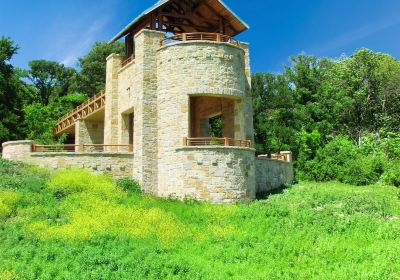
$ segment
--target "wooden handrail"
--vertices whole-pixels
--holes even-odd
[[[55,130],[56,135],[60,134],[75,125],[76,120],[80,118],[85,118],[97,112],[105,107],[105,91],[101,91],[101,92],[94,96],[89,99],[80,105],[70,112],[59,119],[56,125]]]
[[[251,142],[250,140],[246,140],[227,138],[225,138],[202,137],[200,138],[184,138],[183,142],[184,146],[221,146],[240,147],[250,148],[252,147]]]
[[[232,44],[238,46],[240,46],[240,42],[237,40],[227,35],[222,34],[218,33],[212,33],[196,32],[194,33],[185,33],[177,34],[173,36],[167,37],[162,40],[161,39],[160,45],[166,45],[170,43],[176,42],[195,41],[206,41],[223,42]]]
[[[131,55],[125,59],[122,63],[122,67],[126,66],[128,64],[134,60],[135,58],[135,57],[133,54]]]

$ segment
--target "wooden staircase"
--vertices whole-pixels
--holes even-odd
[[[101,91],[101,92],[91,98],[77,107],[72,111],[60,118],[57,123],[55,129],[55,135],[59,135],[66,132],[71,130],[75,125],[76,121],[79,119],[85,119],[98,112],[104,109],[105,105],[105,91]]]

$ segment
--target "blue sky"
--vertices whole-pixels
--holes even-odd
[[[351,54],[356,48],[365,47],[378,51],[388,53],[400,59],[400,0],[249,0],[245,1],[235,0],[224,0],[244,21],[250,25],[250,29],[237,37],[241,40],[251,43],[252,72],[280,72],[288,61],[288,57],[302,52],[319,56],[338,57],[342,54]],[[20,67],[26,68],[28,61],[35,59],[43,59],[59,61],[69,66],[76,66],[77,57],[84,55],[95,41],[108,41],[136,16],[145,9],[156,2],[156,0],[68,0],[63,1],[47,0],[0,0],[0,35],[10,36],[20,47],[19,53],[11,63]]]

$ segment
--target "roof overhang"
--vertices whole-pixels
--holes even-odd
[[[234,13],[223,1],[219,0],[200,0],[197,6],[198,6],[199,12],[202,10],[210,10],[215,17],[217,14],[230,24],[231,28],[227,33],[233,37],[246,30],[250,27]],[[130,23],[113,38],[110,42],[114,42],[129,34],[134,30],[140,30],[147,27],[147,22],[150,17],[158,12],[162,12],[164,8],[171,4],[176,0],[160,0],[154,5],[149,8],[142,13]]]

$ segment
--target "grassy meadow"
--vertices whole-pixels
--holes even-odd
[[[233,279],[400,279],[400,192],[397,188],[378,185],[363,187],[358,187],[336,183],[302,183],[289,187],[282,192],[252,203],[225,206],[185,201],[164,200],[141,194],[135,183],[129,180],[114,181],[105,175],[94,175],[82,170],[61,171],[54,173],[34,167],[0,161],[0,279]]]

